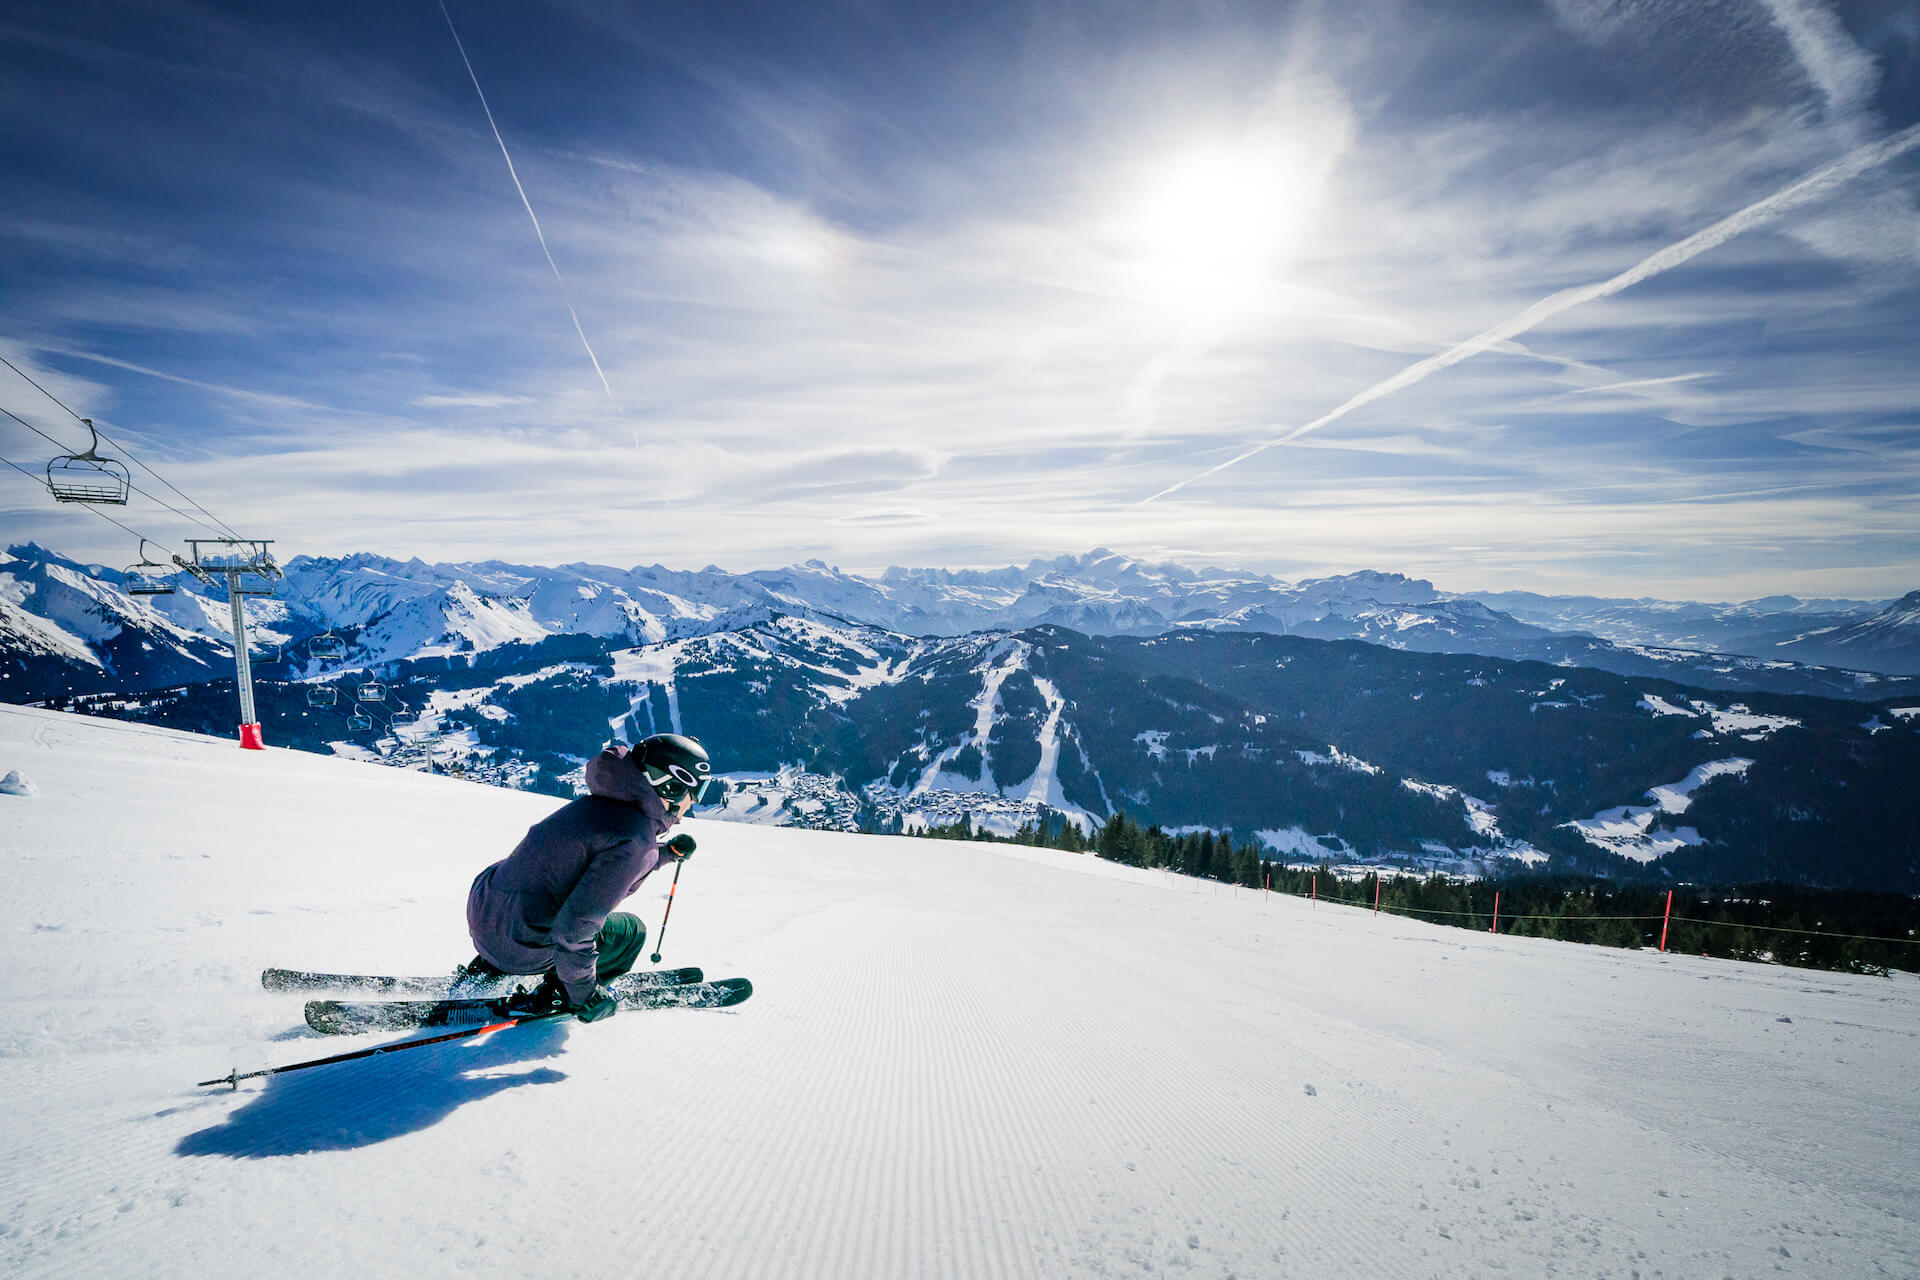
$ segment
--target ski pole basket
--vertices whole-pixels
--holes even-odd
[[[98,455],[98,434],[90,419],[80,419],[92,434],[93,442],[84,452],[59,456],[48,463],[45,482],[57,502],[126,505],[131,478],[125,466],[114,459]]]

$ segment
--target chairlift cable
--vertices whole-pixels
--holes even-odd
[[[68,446],[61,440],[24,419],[10,410],[0,407],[0,412],[47,440],[63,451],[67,450]]]
[[[235,529],[162,475],[123,444],[100,430],[89,420],[82,417],[16,365],[0,355],[0,361],[76,420],[88,426],[97,439],[105,440],[179,496],[190,506],[207,516],[213,523],[209,524],[169,504],[129,482],[128,488],[179,516],[205,529],[236,540],[247,541]],[[0,406],[0,412],[20,423],[62,449],[66,448],[65,443]],[[291,578],[283,578],[308,608],[318,612],[315,602]],[[23,474],[34,475],[15,465],[15,470],[23,470]],[[37,482],[43,482],[40,477],[34,476]],[[169,548],[169,554],[176,554]],[[110,521],[118,525],[118,521]],[[120,525],[124,530],[128,527]]]
[[[236,530],[186,493],[126,447],[81,416],[5,357],[0,355],[0,361],[78,421],[88,426],[98,439],[104,439],[213,522],[209,524],[129,482],[128,488],[176,515],[212,532],[241,541],[247,541]],[[0,412],[64,451],[67,447],[64,442],[0,405]],[[309,609],[319,613],[318,606],[297,583],[283,575],[283,579]],[[137,537],[144,536],[106,515],[91,504],[83,504],[114,524]],[[45,479],[9,461],[8,465],[28,475],[44,487]],[[174,555],[179,554],[154,539],[147,539]]]
[[[21,369],[3,356],[0,356],[0,361],[74,418],[90,427],[99,439],[104,439],[115,447],[173,491],[191,506],[199,510],[215,523],[211,525],[202,525],[210,529],[216,526],[223,535],[237,539],[241,537],[233,528],[169,481],[150,465],[134,455],[130,449],[94,426],[91,421],[82,417]],[[16,421],[23,421],[23,425],[31,425],[16,417]],[[16,416],[9,413],[8,416]]]
[[[169,504],[129,482],[127,487],[186,520],[208,530],[239,541],[247,541],[232,527],[163,476],[153,467],[138,457],[126,446],[98,429],[90,420],[83,418],[58,398],[4,356],[0,356],[0,361],[78,421],[89,426],[96,438],[105,440],[179,496],[190,506],[207,516],[213,523],[209,524]],[[0,412],[20,423],[62,449],[67,448],[62,441],[0,406]],[[283,578],[308,608],[318,611],[314,601],[291,578]],[[38,481],[43,482],[39,476],[33,476]],[[16,470],[24,470],[16,466]],[[118,521],[110,521],[118,525]]]
[[[85,420],[17,366],[3,356],[0,356],[0,361],[61,408],[80,422]]]
[[[228,525],[169,481],[148,464],[138,458],[122,444],[93,427],[95,434],[100,438],[106,440],[180,496],[196,509],[202,512],[216,523],[211,524],[161,499],[136,485],[129,483],[127,487],[133,492],[137,493],[158,505],[193,524],[221,536],[233,538],[240,541],[247,541]],[[48,441],[64,451],[67,447],[64,442],[1,405],[0,412]],[[138,537],[144,536],[107,516],[91,504],[85,504],[104,518]],[[313,601],[290,579],[285,579],[304,603],[312,607]],[[7,464],[28,475],[45,488],[45,478],[10,462]],[[178,555],[171,548],[159,543],[157,539],[148,538],[148,540],[168,551],[169,555]],[[19,373],[18,368],[0,356],[0,363],[5,363]],[[73,411],[55,398],[56,403],[71,414]],[[77,419],[85,423],[87,419]],[[23,378],[28,377],[21,372]],[[32,383],[31,378],[26,379]]]
[[[213,523],[209,524],[169,506],[176,513],[224,536],[243,541],[247,540],[232,527],[168,480],[149,464],[134,454],[132,450],[103,431],[96,429],[99,438],[111,444],[130,460],[148,472],[183,499],[187,504],[208,517]],[[160,500],[135,487],[136,491],[156,502]]]
[[[137,530],[117,520],[90,504],[75,504],[85,505],[87,510],[137,538],[142,538],[172,555],[178,555],[173,549],[153,538],[142,534]],[[45,488],[44,477],[4,457],[0,457],[0,461],[32,479],[39,486]]]
[[[149,465],[133,454],[131,450],[85,419],[79,419],[89,426],[98,440],[104,440],[151,474],[215,523],[210,524],[158,498],[154,495],[129,482],[127,487],[186,520],[219,535],[239,539],[240,535],[224,522],[168,481]],[[1,406],[0,412],[29,429],[64,451],[67,447],[64,442]]]
[[[218,527],[172,505],[136,485],[129,482],[127,486],[131,492],[136,493],[188,521],[216,534],[238,538],[239,536],[221,522]],[[0,407],[0,412],[29,429],[63,450],[67,448],[63,441],[34,425],[10,410]],[[151,473],[153,469],[133,456],[131,452],[96,428],[95,432],[99,439],[105,440]],[[198,509],[217,521],[207,510],[182,493],[181,496]],[[179,493],[178,489],[160,477],[162,481]],[[34,477],[44,483],[42,477]]]

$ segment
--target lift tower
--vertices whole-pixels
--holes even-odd
[[[233,642],[240,709],[239,741],[244,749],[263,749],[264,741],[256,714],[251,679],[251,668],[243,603],[246,596],[273,596],[271,581],[285,576],[266,549],[272,540],[226,539],[188,539],[192,552],[191,561],[175,556],[175,563],[204,583],[217,586],[216,577],[225,576],[232,617]],[[247,578],[260,578],[262,585],[248,585]]]

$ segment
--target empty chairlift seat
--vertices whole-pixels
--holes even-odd
[[[172,575],[145,571],[138,565],[127,570],[126,585],[127,594],[137,596],[152,596],[176,593],[176,586]]]
[[[373,720],[370,716],[360,713],[355,713],[349,716],[348,722],[350,730],[356,732],[370,731],[374,726]]]
[[[308,640],[308,652],[312,658],[324,660],[335,660],[345,656],[345,646],[342,640],[329,631]]]
[[[385,701],[386,691],[383,684],[376,682],[369,682],[359,685],[356,695],[356,701],[363,703],[379,703]]]
[[[93,444],[84,452],[59,456],[48,463],[45,480],[53,497],[59,502],[126,505],[131,478],[125,466],[114,459],[98,455],[98,436],[90,419],[81,419],[93,435]]]
[[[309,706],[318,707],[332,707],[336,705],[338,700],[338,690],[328,685],[316,685],[309,687],[307,694],[307,702]]]
[[[176,588],[174,573],[171,567],[149,560],[145,552],[146,540],[142,538],[140,546],[140,562],[127,568],[123,585],[128,594],[136,596],[149,596],[175,593]]]

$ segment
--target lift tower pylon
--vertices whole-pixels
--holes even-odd
[[[248,749],[264,749],[264,743],[254,704],[244,605],[246,596],[273,596],[271,581],[284,575],[267,550],[271,540],[224,538],[188,540],[193,553],[191,561],[175,556],[175,564],[206,584],[217,585],[216,577],[225,576],[232,617],[232,629],[241,720],[238,732],[241,747]],[[258,577],[264,585],[248,585],[247,578]]]

